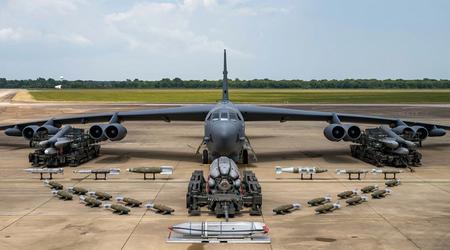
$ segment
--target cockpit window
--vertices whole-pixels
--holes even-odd
[[[223,120],[228,120],[228,112],[221,112],[220,119]]]
[[[219,113],[213,113],[211,117],[212,120],[219,120]]]
[[[229,116],[230,120],[238,120],[238,117],[236,113],[229,113]]]

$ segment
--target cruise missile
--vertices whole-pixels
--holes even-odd
[[[297,210],[301,208],[301,205],[299,203],[296,203],[292,204],[287,204],[279,206],[273,209],[273,211],[275,214],[279,214],[283,215],[291,212],[295,210]]]
[[[393,179],[391,180],[387,180],[385,183],[386,186],[388,187],[392,187],[400,185],[401,183],[399,179]]]
[[[395,149],[399,147],[399,143],[393,138],[391,138],[387,137],[387,138],[380,139],[379,141],[385,145],[387,147],[391,149]]]
[[[95,180],[99,179],[98,178],[98,175],[102,175],[105,177],[101,179],[107,180],[106,179],[106,177],[108,174],[113,175],[117,175],[120,173],[120,169],[116,168],[112,168],[108,169],[82,169],[73,171],[73,173],[88,174],[94,174],[95,176]]]
[[[102,200],[109,200],[113,197],[111,195],[105,192],[99,192],[101,191],[94,192],[96,191],[91,191],[87,193],[91,196],[94,196],[99,199]]]
[[[391,130],[392,129],[386,126],[381,126],[380,128],[391,138],[392,138],[401,145],[407,146],[405,147],[408,149],[414,149],[418,146],[415,143],[410,141],[406,140]]]
[[[328,194],[327,196],[323,197],[316,198],[308,201],[307,203],[311,206],[316,206],[321,205],[325,203],[331,202],[331,198]]]
[[[339,202],[337,202],[333,204],[329,203],[322,205],[316,208],[315,211],[317,213],[326,213],[331,212],[335,210],[340,208],[340,206]]]
[[[104,204],[103,206],[104,208],[113,210],[113,214],[114,213],[121,215],[128,214],[130,211],[130,209],[122,205],[118,204]]]
[[[349,198],[357,194],[357,190],[355,189],[356,190],[346,191],[342,192],[336,195],[341,199],[344,199]]]
[[[375,191],[371,194],[372,198],[377,199],[383,198],[387,195],[391,193],[391,190],[389,189],[382,189]]]
[[[44,183],[46,184],[53,189],[57,190],[61,190],[63,189],[63,185],[59,183],[58,182],[45,180]]]
[[[117,202],[121,202],[125,203],[125,205],[133,207],[140,207],[142,204],[142,202],[138,200],[131,198],[127,197],[123,197],[119,196],[115,198]]]
[[[84,188],[75,186],[73,187],[69,187],[68,190],[73,193],[79,195],[84,195],[88,193],[88,190]]]
[[[397,169],[373,169],[371,170],[372,174],[384,174],[384,178],[387,179],[389,178],[386,176],[388,175],[392,175],[392,177],[388,179],[391,179],[396,179],[396,175],[401,173],[404,171]]]
[[[72,200],[73,196],[68,191],[64,190],[52,190],[52,194],[53,194],[59,197],[60,199],[65,200]]]
[[[329,170],[313,167],[284,167],[277,166],[275,169],[276,174],[287,173],[294,173],[313,174],[326,172]]]
[[[72,127],[68,125],[66,126],[65,126],[61,129],[54,135],[47,140],[46,140],[39,142],[39,144],[40,146],[46,148],[44,147],[54,148],[52,147],[61,148],[66,144],[71,142],[70,140],[64,137],[64,135],[65,135],[72,130]],[[56,143],[59,142],[58,144]]]
[[[174,209],[163,204],[153,203],[144,204],[147,209],[152,209],[156,211],[156,212],[164,215],[173,213],[175,211]]]
[[[188,222],[175,225],[169,227],[169,230],[184,236],[194,236],[215,237],[219,237],[223,236],[230,237],[248,237],[254,235],[261,235],[266,234],[270,231],[268,227],[265,223],[259,222],[250,222],[246,221],[238,222],[225,222],[221,221],[219,222]]]
[[[79,197],[80,201],[86,204],[86,206],[94,207],[98,207],[103,204],[103,203],[95,198],[87,196],[80,195]]]
[[[28,169],[24,169],[24,171],[29,173],[36,174],[40,174],[41,178],[41,180],[44,179],[42,175],[47,174],[51,177],[48,178],[51,179],[53,178],[53,174],[62,174],[64,173],[64,169],[62,168],[26,168]]]
[[[363,195],[361,196],[357,195],[351,198],[346,200],[346,203],[349,205],[353,205],[362,204],[360,203],[364,202],[368,200],[368,197]]]
[[[144,174],[144,178],[146,181],[147,177],[146,174],[152,174],[154,180],[156,174],[167,175],[172,175],[173,173],[174,168],[171,166],[161,166],[159,167],[143,167],[131,168],[127,169],[128,172],[139,173]]]
[[[336,172],[336,174],[365,174],[369,172],[369,170],[361,169],[337,169]]]
[[[362,188],[361,187],[361,192],[364,193],[370,193],[374,191],[378,190],[378,185],[368,185],[370,186],[366,186]]]

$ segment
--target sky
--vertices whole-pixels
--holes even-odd
[[[62,76],[69,80],[122,80],[129,79],[158,80],[163,78],[202,79],[221,79],[223,49],[227,48],[229,78],[234,79],[345,79],[349,78],[404,79],[450,79],[450,1],[446,0],[181,0],[164,1],[111,0],[0,0],[0,77],[12,79],[58,78]]]

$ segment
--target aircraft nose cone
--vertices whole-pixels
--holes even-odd
[[[212,133],[214,143],[217,151],[219,152],[217,153],[225,154],[232,153],[233,148],[237,137],[238,132],[233,124],[230,124],[226,122],[218,122],[213,128],[213,135]]]

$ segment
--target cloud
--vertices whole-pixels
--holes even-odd
[[[23,12],[39,14],[39,13],[44,14],[56,13],[61,14],[66,14],[78,10],[80,5],[87,2],[84,0],[9,0],[7,2],[7,6],[12,9],[19,10]]]
[[[0,29],[0,41],[16,40],[20,40],[22,37],[22,36],[19,31],[12,28],[2,28],[4,29]]]

